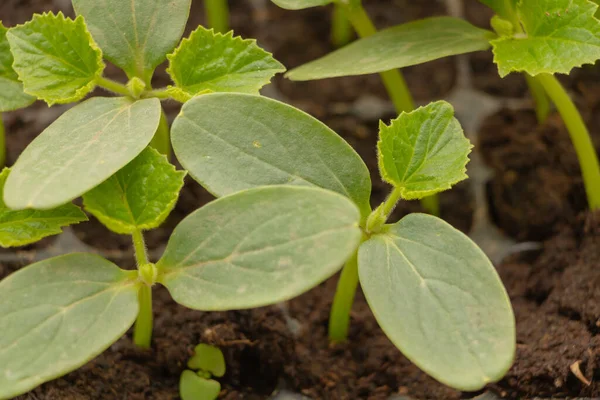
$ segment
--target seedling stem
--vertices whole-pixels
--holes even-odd
[[[118,82],[102,77],[98,77],[96,81],[99,86],[105,89],[114,93],[123,95],[128,97],[132,97],[130,93],[126,86]]]
[[[351,41],[353,32],[352,31],[352,26],[346,15],[345,9],[339,4],[334,4],[333,12],[332,16],[331,39],[333,45],[337,47],[341,47],[347,44]]]
[[[535,77],[536,81],[540,83],[552,101],[556,106],[566,126],[569,133],[579,160],[588,201],[591,210],[595,210],[600,209],[600,164],[592,140],[580,114],[570,97],[563,87],[553,75],[544,73],[540,74]]]
[[[152,333],[153,318],[152,305],[152,287],[146,284],[142,284],[138,293],[139,307],[139,313],[135,323],[134,332],[134,343],[141,348],[150,348]],[[145,265],[149,264],[146,247],[142,232],[139,230],[135,230],[132,235],[138,269]]]
[[[540,124],[544,122],[549,114],[550,110],[551,104],[547,95],[543,87],[536,79],[529,75],[530,74],[524,73],[530,92],[534,100],[535,106],[535,110],[537,119]]]
[[[221,33],[225,33],[229,31],[229,12],[227,0],[205,0],[205,9],[208,27],[213,28],[217,32]]]
[[[159,125],[154,137],[149,145],[168,158],[169,158],[171,153],[170,138],[170,134],[168,121],[166,116],[164,110],[162,110]]]

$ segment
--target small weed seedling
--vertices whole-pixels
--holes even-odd
[[[544,120],[549,111],[549,98],[555,105],[564,120],[579,159],[589,205],[592,210],[600,208],[600,164],[589,134],[581,116],[567,93],[553,74],[560,73],[567,74],[575,67],[594,62],[600,58],[600,21],[594,16],[598,7],[594,2],[587,0],[479,0],[497,12],[490,23],[496,32],[477,28],[463,20],[451,17],[437,17],[420,20],[390,28],[359,40],[322,58],[290,71],[287,75],[290,79],[299,81],[375,73],[423,63],[444,57],[492,48],[495,62],[502,77],[514,71],[524,73],[536,103],[536,112],[540,121]],[[281,5],[290,8],[302,4],[307,7],[331,3],[348,3],[350,8],[358,0],[318,0],[310,1],[288,0],[272,0]]]
[[[180,395],[183,400],[213,400],[217,398],[220,392],[221,387],[219,382],[210,378],[215,377],[222,377],[225,373],[225,362],[223,354],[219,348],[204,344],[200,344],[195,347],[195,354],[187,363],[189,370],[183,371],[180,380]]]

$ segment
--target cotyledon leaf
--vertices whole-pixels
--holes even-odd
[[[292,10],[297,10],[314,7],[327,5],[334,2],[334,0],[272,0],[273,3],[282,8]]]
[[[164,254],[157,265],[159,272],[158,281],[166,287],[177,302],[188,307],[205,311],[243,309],[269,305],[292,298],[312,288],[334,274],[357,247],[362,233],[358,227],[360,216],[357,207],[348,199],[336,193],[318,188],[282,185],[254,188],[221,198],[212,202],[188,216],[176,228],[168,243]]]
[[[157,129],[161,113],[160,101],[156,98],[134,101],[123,98],[110,98],[94,97],[67,111],[38,136],[25,150],[14,165],[6,183],[3,200],[10,209],[34,208],[39,209],[49,209],[66,203],[81,195],[104,181],[132,160],[148,145]]]
[[[199,26],[188,38],[184,39],[176,50],[168,56],[169,64],[167,71],[177,86],[192,95],[209,92],[236,92],[258,94],[259,89],[270,82],[270,80],[276,73],[285,71],[285,67],[273,58],[271,54],[258,47],[255,40],[245,40],[240,37],[234,37],[232,31],[225,34],[217,33]]]
[[[289,105],[260,96],[232,93],[215,93],[196,97],[184,105],[172,128],[172,145],[178,159],[194,178],[216,196],[223,196],[241,190],[264,185],[285,184],[312,185],[335,191],[352,199],[359,207],[365,219],[370,211],[369,203],[371,184],[368,169],[355,151],[338,135],[322,123],[309,115]]]
[[[29,105],[35,101],[35,97],[29,95],[24,93],[22,83],[18,81],[18,77],[12,66],[14,60],[11,52],[9,43],[6,37],[7,29],[0,21],[0,112],[10,111],[25,107]]]
[[[600,21],[594,17],[599,5],[587,0],[537,0],[535,1],[520,1],[517,5],[518,16],[525,33],[517,33],[511,37],[502,37],[492,42],[495,62],[498,66],[500,76],[504,76],[513,71],[525,72],[533,76],[542,73],[561,73],[568,74],[572,68],[587,64],[591,64],[600,58]]]
[[[47,236],[58,234],[62,232],[61,228],[65,226],[89,220],[84,212],[78,207],[73,204],[66,204],[50,210],[23,210],[15,211],[8,209],[0,197],[0,246],[5,247],[21,246],[35,242]],[[10,171],[9,168],[5,168],[0,174],[0,193],[3,192],[6,180]]]
[[[418,199],[450,188],[454,184],[467,178],[466,166],[472,145],[465,136],[450,104],[444,101],[437,101],[408,113],[403,113],[388,126],[380,122],[380,139],[377,144],[379,168],[383,179],[401,190],[402,199]]]
[[[291,70],[286,75],[289,79],[302,81],[344,76],[358,75],[376,73],[418,64],[448,56],[489,49],[489,41],[497,36],[492,32],[478,28],[461,19],[450,17],[434,17],[404,24],[383,30],[375,34],[354,42],[321,58]]]
[[[423,214],[410,214],[394,225],[387,226],[385,232],[373,236],[360,246],[358,258],[360,283],[370,306],[383,331],[408,359],[440,382],[460,390],[473,391],[502,378],[513,362],[516,344],[514,316],[508,296],[493,266],[485,255],[468,237],[439,218]]]
[[[148,83],[155,69],[166,57],[167,53],[174,49],[182,35],[189,15],[191,0],[72,0],[73,6],[77,14],[84,16],[92,35],[103,51],[106,58],[126,72],[130,78],[136,76]]]
[[[110,262],[96,255],[81,253],[76,253],[45,260],[21,269],[0,282],[0,373],[0,398],[10,398],[26,392],[43,383],[76,369],[102,352],[127,331],[134,321],[138,313],[137,286],[134,280],[136,272],[122,270]]]
[[[148,230],[158,227],[167,217],[175,205],[186,174],[184,171],[176,171],[175,166],[169,163],[166,157],[151,147],[147,147],[137,157],[111,177],[90,191],[83,195],[85,209],[90,212],[112,231],[123,234],[130,234],[137,230]]]
[[[90,36],[83,18],[79,17],[74,20],[67,18],[62,14],[45,13],[34,15],[31,21],[8,30],[7,36],[14,59],[13,67],[23,84],[25,92],[45,101],[50,105],[74,102],[82,99],[95,87],[97,78],[101,76],[104,66],[102,59],[102,53]]]

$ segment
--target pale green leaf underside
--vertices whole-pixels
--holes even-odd
[[[272,0],[272,2],[282,8],[292,10],[296,10],[325,5],[332,3],[335,0]]]
[[[448,189],[454,184],[467,178],[466,170],[471,144],[465,136],[459,122],[454,118],[452,105],[444,101],[437,101],[408,113],[403,113],[388,126],[380,122],[380,138],[377,145],[380,172],[385,181],[401,189],[401,194],[404,199],[418,199]]]
[[[358,258],[360,282],[371,309],[384,332],[408,359],[437,380],[449,386],[466,391],[479,390],[488,383],[497,381],[502,378],[513,362],[516,345],[514,317],[508,296],[493,266],[480,249],[466,236],[442,220],[425,214],[411,214],[389,227],[387,232],[373,237],[361,245]]]
[[[83,18],[79,17],[75,20],[67,19],[61,12],[57,15],[50,13],[34,15],[31,21],[10,29],[7,36],[14,59],[13,67],[23,83],[25,92],[45,101],[49,104],[74,102],[80,100],[88,94],[95,86],[96,79],[101,76],[104,66],[101,53],[88,32]]]
[[[126,72],[130,78],[137,76],[147,82],[151,77],[155,68],[166,58],[166,54],[174,49],[180,39],[183,32],[189,15],[191,0],[73,0],[72,3],[77,14],[85,17],[90,31],[104,53],[106,58]]]
[[[61,116],[35,139],[23,152],[12,169],[6,184],[4,199],[10,209],[22,209],[27,208],[48,209],[67,203],[103,182],[133,159],[148,145],[157,129],[161,112],[159,99],[148,99],[133,102],[125,98],[110,98],[94,97],[72,108]]]
[[[174,53],[168,56],[170,65],[167,71],[178,87],[193,95],[204,92],[236,92],[257,94],[260,88],[269,83],[271,78],[277,73],[285,71],[285,67],[275,60],[271,54],[258,47],[255,40],[244,40],[240,37],[233,37],[232,31],[226,34],[217,33],[199,26],[188,38],[184,39]]]
[[[12,111],[17,109],[26,107],[35,101],[35,98],[23,92],[22,83],[18,81],[18,77],[12,66],[14,60],[10,48],[9,43],[6,37],[7,30],[0,21],[0,112]]]
[[[221,196],[257,186],[280,184],[312,185],[335,191],[352,199],[359,207],[364,216],[371,212],[369,203],[371,184],[368,169],[353,149],[338,135],[322,123],[309,115],[289,105],[260,96],[228,93],[217,93],[200,96],[186,103],[172,127],[172,138],[173,148],[179,160],[192,176],[213,194]]]
[[[495,38],[495,33],[478,28],[461,19],[450,17],[435,17],[408,23],[383,30],[371,36],[358,40],[353,43],[316,60],[292,70],[285,75],[290,79],[302,81],[344,76],[370,74],[423,63],[448,56],[488,49],[490,39]]]
[[[76,253],[39,262],[22,269],[0,282],[0,372],[0,398],[10,398],[26,392],[42,383],[58,377],[79,367],[102,352],[127,331],[134,321],[138,312],[137,287],[130,278],[131,273],[120,269],[108,261],[96,255]]]
[[[237,193],[217,200],[191,214],[177,226],[159,263],[159,282],[165,286],[177,302],[190,308],[208,311],[244,309],[268,305],[292,298],[312,288],[334,274],[357,247],[361,234],[359,227],[359,211],[351,201],[336,193],[317,188],[294,186],[267,186]]]
[[[21,246],[35,242],[47,236],[58,234],[62,232],[61,228],[65,226],[88,220],[85,214],[80,208],[72,204],[67,204],[54,209],[46,210],[27,210],[15,211],[8,209],[0,197],[0,246],[5,247]],[[6,180],[10,170],[6,167],[0,174],[0,193],[3,192]]]
[[[184,370],[180,379],[179,392],[182,400],[213,400],[217,399],[221,389],[221,386],[219,382],[212,379],[207,379],[199,376],[191,370]]]
[[[542,73],[561,73],[568,74],[572,68],[587,64],[591,64],[600,58],[600,20],[593,18],[598,6],[587,0],[537,0],[535,1],[523,1],[517,5],[519,18],[526,33],[509,37],[505,37],[492,41],[494,56],[494,60],[498,66],[499,72],[502,77],[513,71],[526,72],[533,76]]]
[[[147,146],[137,157],[111,177],[98,186],[83,195],[85,209],[90,212],[112,231],[123,234],[130,234],[137,230],[148,230],[158,227],[167,217],[175,205],[186,173],[182,171],[176,171],[175,167],[162,155],[152,148]]]

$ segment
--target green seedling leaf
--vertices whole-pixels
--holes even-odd
[[[221,377],[225,374],[226,368],[225,360],[222,351],[217,347],[201,343],[195,347],[194,356],[187,361],[188,368],[195,370],[200,370],[209,372],[212,376]]]
[[[12,66],[14,60],[11,52],[9,43],[6,37],[7,30],[0,20],[0,112],[12,111],[17,109],[26,107],[35,101],[34,97],[24,93],[22,83],[18,81],[18,77]]]
[[[102,59],[102,53],[90,36],[83,18],[79,17],[73,21],[62,14],[45,13],[34,15],[31,21],[10,29],[7,36],[14,59],[13,67],[23,84],[25,92],[47,102],[49,105],[76,102],[85,97],[95,86],[97,78],[101,76],[104,66]]]
[[[380,138],[378,142],[378,156],[381,175],[385,181],[401,189],[402,199],[419,199],[432,194],[449,189],[452,185],[467,178],[466,171],[471,145],[465,136],[459,122],[454,118],[452,105],[444,101],[438,101],[408,113],[403,113],[388,126],[380,122]]]
[[[182,400],[216,400],[221,390],[221,384],[217,381],[199,376],[192,371],[188,370],[184,370],[180,379],[180,395]]]
[[[8,209],[0,197],[0,246],[5,247],[21,246],[36,242],[45,237],[61,233],[61,228],[65,226],[88,220],[85,214],[80,208],[72,204],[67,204],[54,209],[46,210],[29,210],[15,211]],[[0,194],[4,189],[5,183],[10,171],[7,167],[0,174]]]
[[[169,163],[166,157],[150,147],[146,147],[137,157],[111,177],[98,186],[83,195],[84,207],[111,230],[121,234],[130,234],[137,230],[149,230],[157,227],[164,221],[175,205],[186,174],[184,171],[176,171],[175,167]]]
[[[335,1],[333,0],[272,0],[273,3],[282,8],[292,10],[296,10],[326,5]]]
[[[502,378],[513,362],[516,344],[514,317],[508,296],[493,266],[481,250],[466,236],[442,220],[425,214],[410,214],[397,223],[387,227],[387,232],[373,236],[361,245],[358,258],[360,282],[368,302],[383,331],[408,359],[437,380],[459,390],[474,391]]]
[[[103,182],[132,160],[148,145],[157,129],[161,113],[160,101],[156,98],[137,101],[132,101],[125,98],[109,98],[95,97],[75,106],[60,117],[37,137],[25,150],[14,165],[6,183],[4,194],[5,204],[12,209],[22,209],[27,208],[48,209],[67,203]]]
[[[376,73],[398,68],[419,64],[448,56],[489,49],[489,41],[497,35],[492,32],[478,28],[461,19],[449,17],[435,17],[412,22],[383,30],[373,35],[356,41],[319,59],[294,69],[286,74],[289,79],[300,81],[346,76]]]
[[[33,264],[14,273],[0,283],[0,383],[0,398],[10,398],[26,392],[42,383],[60,376],[81,366],[102,352],[127,331],[134,321],[138,313],[137,286],[134,282],[135,272],[121,270],[109,261],[92,254],[77,253],[49,259]]]
[[[237,92],[257,94],[260,88],[269,83],[271,79],[276,73],[285,71],[285,67],[273,58],[271,54],[258,47],[255,40],[244,40],[240,37],[233,37],[232,31],[226,34],[215,33],[212,29],[208,30],[199,26],[188,38],[183,40],[180,45],[168,58],[170,63],[167,71],[178,87],[193,95],[210,92]]]
[[[190,308],[208,311],[244,309],[268,305],[292,298],[312,288],[334,274],[357,247],[361,234],[359,227],[359,212],[355,205],[346,198],[336,193],[317,188],[296,186],[266,186],[237,193],[217,200],[191,214],[177,226],[157,267],[159,271],[158,281],[166,287],[177,302]]]
[[[335,191],[351,198],[359,207],[364,217],[370,213],[369,203],[371,184],[368,169],[353,149],[338,135],[319,121],[304,112],[283,103],[260,96],[228,93],[219,93],[196,97],[184,105],[172,128],[172,145],[178,159],[194,178],[216,196],[222,196],[245,189],[266,185],[285,184],[312,185]]]
[[[137,76],[148,84],[155,68],[166,58],[166,54],[174,49],[182,35],[189,15],[191,0],[132,0],[128,1],[118,0],[72,0],[76,14],[84,16],[93,36],[103,51],[107,59],[125,71],[130,78]]]
[[[494,60],[498,66],[500,76],[504,77],[509,73],[514,71],[525,72],[533,76],[542,73],[562,73],[567,74],[575,67],[579,67],[584,64],[593,63],[600,58],[600,21],[594,17],[598,6],[587,0],[541,0],[537,1],[521,1],[517,6],[518,15],[525,33],[517,34],[510,37],[503,37],[491,42],[493,46]]]

